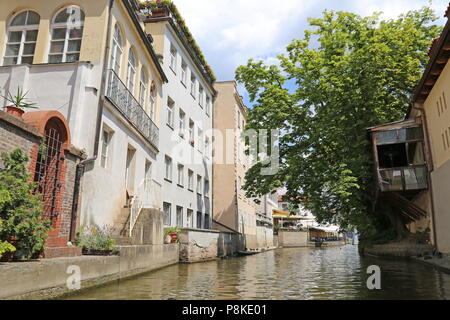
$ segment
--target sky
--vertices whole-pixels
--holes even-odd
[[[218,81],[234,80],[234,71],[239,65],[246,64],[248,59],[263,60],[267,63],[276,63],[275,57],[284,51],[287,45],[294,39],[303,39],[303,31],[308,28],[307,17],[321,17],[323,10],[347,11],[366,16],[379,11],[383,12],[382,17],[387,19],[396,17],[400,14],[426,5],[430,2],[425,0],[327,0],[181,0],[173,0],[176,5],[214,72]],[[433,0],[431,6],[440,18],[436,23],[444,25],[446,20],[443,16],[449,3],[445,0]],[[249,105],[248,96],[241,85],[239,89],[244,97],[244,102]]]

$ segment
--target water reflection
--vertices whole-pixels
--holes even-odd
[[[356,246],[347,245],[343,247],[323,248],[286,248],[251,256],[188,265],[184,264],[172,266],[131,279],[120,281],[104,287],[91,290],[70,299],[166,299],[173,298],[181,300],[188,299],[275,299],[279,300],[294,299],[450,299],[450,276],[423,265],[409,261],[401,261],[359,257]],[[366,270],[369,265],[378,265],[381,269],[381,290],[368,290],[366,286],[367,275]]]

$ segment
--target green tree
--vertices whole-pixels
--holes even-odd
[[[403,119],[414,89],[428,60],[427,53],[432,39],[438,35],[441,29],[432,23],[437,19],[434,13],[428,6],[418,10],[409,12],[395,19],[380,20],[380,12],[366,18],[347,12],[324,11],[322,18],[309,18],[310,30],[304,31],[304,40],[295,40],[288,45],[286,54],[278,56],[279,66],[264,64],[260,61],[249,60],[247,65],[239,67],[236,72],[236,80],[244,85],[254,105],[249,112],[248,129],[280,129],[282,133],[279,143],[281,166],[277,174],[270,176],[261,175],[260,169],[266,165],[258,162],[248,171],[244,188],[251,197],[267,193],[285,184],[289,198],[307,200],[306,205],[316,216],[319,222],[338,223],[344,230],[356,227],[367,237],[373,237],[382,231],[390,236],[405,236],[405,227],[396,213],[388,205],[377,203],[373,180],[372,157],[367,132],[368,127]]]
[[[43,205],[39,194],[33,194],[36,185],[30,181],[30,175],[26,167],[29,158],[19,148],[9,153],[1,153],[4,168],[0,170],[0,219],[2,222],[0,225],[0,240],[7,241],[14,238],[18,240],[17,248],[26,258],[30,258],[34,253],[38,252],[44,248],[47,237],[47,233],[51,226],[50,220],[43,217]]]

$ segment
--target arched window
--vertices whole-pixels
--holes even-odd
[[[112,47],[110,65],[110,69],[113,69],[119,76],[121,64],[121,59],[123,51],[123,44],[122,40],[121,31],[118,25],[116,23],[114,30]]]
[[[146,105],[146,100],[148,83],[147,74],[144,68],[142,68],[141,71],[140,79],[139,98],[139,102],[141,106],[145,109]]]
[[[84,12],[78,6],[70,6],[62,9],[56,13],[53,19],[51,29],[51,41],[48,62],[51,63],[74,62],[79,60],[85,16]]]
[[[135,79],[137,62],[134,54],[132,49],[130,49],[128,59],[127,71],[127,75],[126,84],[129,91],[133,94],[134,92]]]
[[[40,17],[35,11],[25,11],[16,15],[11,21],[8,27],[8,36],[3,64],[4,65],[11,65],[25,63],[33,64],[34,55],[40,19]]]

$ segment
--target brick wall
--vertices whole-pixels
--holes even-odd
[[[64,153],[64,159],[61,164],[61,168],[59,180],[62,185],[61,191],[62,196],[59,216],[54,221],[54,229],[49,232],[49,237],[47,241],[47,248],[56,248],[63,249],[52,253],[45,253],[46,257],[66,255],[74,255],[64,248],[70,239],[71,226],[72,222],[72,212],[76,174],[76,166],[83,157],[82,153],[71,145]],[[10,152],[19,147],[25,154],[30,156],[29,166],[30,172],[34,173],[39,147],[42,137],[39,129],[26,123],[21,119],[1,111],[0,112],[0,152]],[[0,167],[3,165],[0,159]]]

